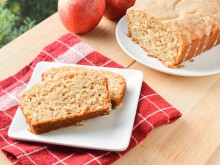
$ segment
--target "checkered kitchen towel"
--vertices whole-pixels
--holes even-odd
[[[63,36],[51,44],[45,47],[33,61],[16,74],[0,82],[0,148],[11,161],[12,163],[17,165],[24,164],[24,165],[31,164],[43,165],[58,164],[75,164],[73,165],[82,164],[109,164],[118,159],[124,154],[134,147],[143,140],[152,129],[160,125],[174,122],[177,119],[181,116],[181,113],[174,108],[153,90],[144,82],[143,82],[136,116],[131,139],[130,144],[127,150],[122,152],[113,152],[93,150],[59,146],[39,143],[26,142],[10,139],[7,134],[11,122],[18,107],[18,101],[21,95],[27,86],[36,64],[41,61],[52,61],[64,63],[103,66],[121,68],[123,67],[96,51],[73,34],[70,33]]]

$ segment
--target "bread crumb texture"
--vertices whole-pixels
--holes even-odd
[[[110,97],[108,90],[108,82],[106,78],[97,74],[91,74],[84,72],[72,74],[67,74],[64,76],[56,76],[56,78],[48,78],[42,82],[36,84],[26,91],[23,95],[21,99],[19,104],[22,111],[26,119],[26,121],[30,126],[31,131],[36,134],[46,132],[63,127],[75,124],[85,119],[91,118],[109,113],[111,105]]]
[[[67,66],[63,66],[65,67],[52,68],[42,74],[42,79],[45,80],[49,78],[55,78],[58,76],[64,76],[67,74],[72,73],[72,74],[80,72],[82,73],[85,72],[93,73],[102,75],[103,77],[107,78],[108,82],[108,87],[113,107],[118,106],[120,105],[124,96],[126,88],[126,81],[124,77],[122,75],[105,70],[88,69],[83,67],[77,67]]]

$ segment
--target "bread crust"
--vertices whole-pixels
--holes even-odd
[[[52,120],[45,122],[41,122],[34,124],[32,124],[30,120],[27,118],[26,117],[26,122],[27,122],[30,128],[30,131],[35,134],[40,134],[48,132],[53,130],[57,130],[57,129],[74,125],[83,120],[85,120],[93,118],[107,114],[111,111],[107,105],[105,108],[98,110],[94,111],[94,110],[90,112],[85,112],[81,114],[77,115],[73,115],[68,117],[61,118],[56,120]],[[22,113],[23,111],[21,107]]]
[[[116,98],[111,100],[113,108],[119,106],[121,103],[124,97],[126,90],[126,82],[124,79],[123,84],[123,85],[121,89],[120,90],[119,96]]]

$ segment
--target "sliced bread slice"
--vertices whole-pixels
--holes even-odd
[[[67,74],[61,77],[57,76],[56,78],[50,78],[33,86],[29,89],[23,94],[19,104],[22,111],[24,115],[32,133],[38,134],[51,131],[62,127],[66,127],[77,123],[85,119],[93,118],[102,115],[110,113],[111,103],[109,94],[108,89],[107,79],[97,74],[79,73],[76,74]]]
[[[98,73],[108,79],[108,87],[110,95],[111,100],[112,102],[112,106],[115,107],[120,105],[123,99],[125,93],[126,87],[126,81],[124,77],[122,75],[105,70],[88,69],[84,67],[76,67],[68,66],[64,66],[62,67],[52,68],[48,70],[42,74],[42,80],[45,80],[49,78],[55,78],[58,76],[65,76],[65,74],[73,73],[78,72],[90,72]]]

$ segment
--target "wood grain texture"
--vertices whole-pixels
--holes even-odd
[[[114,165],[124,164],[129,165],[138,164],[148,164],[152,165],[163,164],[167,165],[178,164],[186,165],[191,164],[219,164],[220,150],[220,114],[219,110],[220,104],[220,74],[203,77],[182,77],[161,73],[151,69],[136,62],[124,53],[117,43],[115,36],[115,31],[116,23],[103,18],[101,22],[95,30],[87,34],[78,36],[92,46],[97,50],[126,67],[142,70],[144,73],[144,79],[147,83],[151,87],[175,107],[181,111],[183,115],[178,121],[170,125],[166,125],[155,129],[149,134],[145,140],[114,163]],[[0,50],[0,80],[9,76],[15,73],[37,56],[42,48],[62,35],[68,32],[61,24],[57,15],[57,13],[50,17],[29,31],[10,43]],[[0,154],[0,164],[11,164],[1,152]]]

